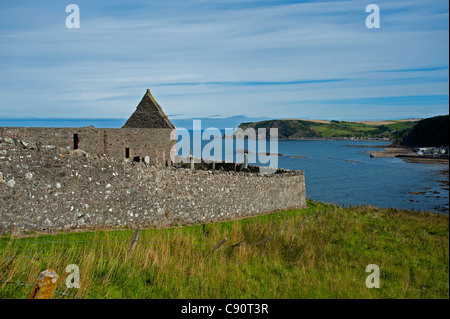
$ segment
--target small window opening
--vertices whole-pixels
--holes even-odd
[[[130,148],[125,148],[125,158],[128,158],[126,159],[130,158]]]

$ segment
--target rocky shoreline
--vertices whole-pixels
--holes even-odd
[[[447,153],[442,155],[438,154],[435,155],[431,154],[418,154],[415,152],[415,148],[406,146],[398,146],[390,145],[388,146],[377,146],[383,150],[378,151],[366,151],[366,153],[375,158],[384,157],[395,157],[400,158],[407,162],[413,163],[434,164],[449,165],[449,158]],[[369,147],[375,147],[373,146],[366,146]]]
[[[381,150],[372,150],[364,152],[374,158],[389,157],[393,158],[396,157],[401,159],[406,162],[413,163],[433,164],[442,165],[448,165],[449,161],[448,154],[417,154],[417,148],[413,147],[398,145],[360,145],[353,145],[349,144],[348,146],[357,147],[376,148]],[[448,179],[449,173],[448,169],[444,169],[437,172],[434,178],[438,181],[440,190],[432,190],[431,187],[424,187],[418,190],[410,191],[410,194],[414,196],[414,198],[408,199],[412,202],[419,202],[421,197],[420,196],[442,198],[441,192],[448,192],[449,188],[448,187],[449,184]],[[448,204],[444,205],[435,205],[434,209],[438,212],[448,214],[449,210]]]
[[[411,198],[410,201],[415,201],[419,203],[421,196],[438,198],[442,198],[442,193],[448,193],[449,189],[449,172],[448,168],[446,169],[440,170],[434,173],[434,178],[439,184],[440,190],[434,190],[430,187],[424,187],[416,191],[411,191],[410,194],[415,196],[415,198]],[[449,214],[449,205],[447,201],[447,204],[440,205],[436,204],[433,209],[439,212]]]

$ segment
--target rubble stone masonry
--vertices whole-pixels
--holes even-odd
[[[127,225],[145,227],[167,227],[172,225],[202,223],[229,220],[268,213],[281,209],[306,207],[306,198],[304,173],[300,171],[288,171],[280,174],[264,175],[256,173],[231,172],[211,170],[191,170],[165,165],[170,152],[170,145],[157,145],[159,139],[166,140],[167,129],[154,129],[150,138],[140,129],[114,129],[0,128],[0,233],[39,231],[49,231],[119,227]],[[148,156],[152,159],[151,164],[124,159],[125,149],[128,145],[133,155]],[[73,134],[79,134],[78,149],[68,146],[75,142]],[[52,137],[51,145],[47,145],[49,133]],[[168,152],[151,152],[151,148]],[[132,145],[126,144],[126,140],[136,142]]]
[[[131,159],[138,157],[141,162],[145,156],[149,156],[151,163],[170,164],[170,151],[175,142],[169,139],[172,129],[156,128],[123,128],[119,129],[107,128],[52,128],[30,127],[0,127],[0,136],[4,137],[8,137],[34,144],[39,143],[46,143],[62,147],[68,146],[72,149],[81,149],[89,153],[96,154],[103,154],[120,159],[124,158],[127,156]]]

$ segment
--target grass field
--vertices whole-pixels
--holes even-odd
[[[308,201],[309,209],[282,211],[268,215],[228,222],[163,229],[146,229],[141,232],[138,243],[131,257],[127,255],[134,230],[128,229],[55,234],[14,238],[10,236],[0,238],[0,281],[0,298],[26,298],[32,287],[15,285],[11,282],[33,285],[39,273],[50,267],[62,276],[57,291],[83,298],[449,298],[449,215],[367,207],[345,208]],[[67,275],[65,269],[68,264],[79,265],[81,287],[66,289],[65,282]],[[370,263],[380,267],[380,288],[367,289],[365,283],[368,274],[365,270]],[[226,237],[227,241],[212,254],[211,248]],[[56,293],[53,298],[71,298]]]

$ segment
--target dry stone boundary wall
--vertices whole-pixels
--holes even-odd
[[[150,227],[167,227],[172,225],[202,223],[228,220],[267,213],[280,209],[306,207],[306,199],[304,175],[302,171],[293,171],[281,174],[265,175],[254,173],[192,170],[163,165],[131,162],[105,155],[94,155],[82,150],[72,150],[68,147],[63,147],[19,140],[0,136],[0,233],[40,231],[50,231],[131,226]]]

